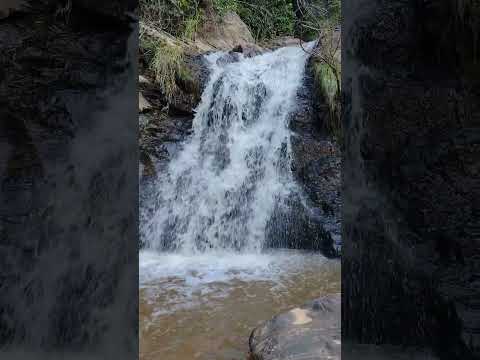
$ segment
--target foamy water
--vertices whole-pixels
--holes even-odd
[[[320,254],[288,250],[277,250],[259,254],[255,253],[233,254],[220,251],[194,255],[186,255],[175,253],[161,253],[153,251],[141,251],[140,256],[140,288],[144,290],[145,300],[155,299],[157,295],[170,290],[173,296],[162,303],[162,308],[157,309],[156,313],[168,313],[184,308],[192,307],[201,303],[202,297],[206,295],[220,297],[226,297],[232,283],[260,281],[269,282],[272,290],[283,289],[289,286],[289,281],[307,270],[320,269],[329,261]]]
[[[140,254],[140,359],[145,360],[170,360],[211,359],[220,360],[245,359],[248,348],[247,340],[252,329],[280,312],[299,306],[308,301],[323,295],[340,292],[340,262],[336,260],[329,260],[317,253],[289,250],[279,250],[261,254],[231,254],[219,252],[209,254],[190,256],[145,251]]]
[[[206,57],[211,69],[210,77],[193,121],[193,135],[184,145],[178,156],[172,159],[166,171],[159,175],[151,194],[147,196],[152,200],[141,209],[141,237],[147,248],[154,250],[171,250],[193,254],[220,250],[248,252],[260,252],[264,247],[267,223],[271,218],[276,205],[282,204],[292,192],[301,193],[293,178],[290,164],[292,155],[290,140],[289,117],[295,109],[297,91],[302,82],[308,54],[299,47],[288,47],[251,58],[244,59],[240,54],[240,61],[231,63],[225,62],[225,53],[214,53]]]

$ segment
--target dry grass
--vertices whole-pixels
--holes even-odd
[[[142,36],[140,42],[141,50],[148,64],[148,68],[152,73],[156,82],[158,83],[167,101],[171,100],[177,88],[176,81],[177,77],[183,78],[188,74],[184,64],[184,53],[181,47],[173,44],[169,44],[163,40],[147,36]]]

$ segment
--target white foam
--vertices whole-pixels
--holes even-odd
[[[193,255],[147,251],[140,251],[140,268],[139,279],[140,287],[144,292],[145,298],[153,304],[157,301],[157,297],[162,296],[162,308],[157,310],[154,316],[200,305],[208,297],[210,303],[215,298],[225,297],[236,287],[259,281],[267,282],[272,291],[278,291],[289,287],[289,281],[297,275],[307,271],[320,273],[325,270],[324,264],[329,261],[320,254],[289,250],[275,250],[267,253],[251,253],[235,254],[219,251]]]

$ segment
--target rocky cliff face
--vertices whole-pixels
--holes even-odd
[[[475,13],[472,2],[466,2],[461,10],[453,1],[431,1],[420,4],[404,1],[347,1],[344,7],[343,70],[345,149],[343,167],[343,233],[344,241],[342,269],[343,303],[342,331],[346,337],[366,342],[418,345],[430,347],[443,359],[471,359],[480,357],[479,267],[480,251],[479,241],[480,189],[478,185],[479,163],[480,78],[477,61],[478,37],[470,22]]]
[[[294,154],[293,163],[293,171],[304,192],[304,197],[294,196],[290,199],[289,210],[278,208],[267,228],[267,238],[272,240],[266,246],[319,250],[329,256],[335,256],[340,243],[340,209],[341,205],[340,190],[340,151],[334,139],[325,126],[329,113],[329,108],[325,100],[315,88],[312,63],[307,66],[303,85],[299,91],[297,107],[291,118],[291,128],[294,133],[292,145]],[[147,98],[151,108],[142,111],[140,118],[141,133],[142,185],[148,195],[151,177],[157,172],[161,172],[180,147],[191,131],[193,110],[200,98],[200,92],[203,88],[208,77],[208,70],[202,62],[202,55],[198,54],[189,58],[187,65],[193,75],[195,86],[180,89],[181,94],[177,94],[169,105],[169,112],[161,114],[158,110],[161,106],[161,91],[153,81],[142,78],[140,84],[141,93]],[[238,61],[237,51],[243,51],[245,56],[253,56],[260,50],[253,44],[242,44],[234,47],[221,61]],[[266,46],[298,46],[298,39],[287,38],[277,40]],[[231,39],[225,38],[224,43],[234,43]],[[184,102],[185,98],[194,100]],[[147,197],[141,201],[150,201]],[[197,89],[193,92],[187,89]]]
[[[55,358],[58,351],[63,353],[88,351],[92,356],[123,359],[139,354],[136,343],[138,324],[138,299],[130,295],[137,293],[138,269],[135,240],[138,232],[137,193],[137,169],[138,161],[136,115],[136,52],[137,34],[128,14],[136,5],[127,1],[112,2],[112,8],[88,1],[36,1],[27,9],[10,13],[0,24],[0,100],[0,172],[1,176],[0,201],[0,286],[2,295],[0,301],[0,345],[2,351],[22,349],[21,358],[43,358]]]

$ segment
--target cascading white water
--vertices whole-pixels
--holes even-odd
[[[158,178],[156,188],[155,209],[141,225],[141,235],[146,248],[172,250],[187,253],[201,252],[209,249],[216,250],[259,252],[264,244],[266,225],[271,217],[276,204],[286,198],[296,187],[290,168],[290,131],[288,127],[289,116],[295,107],[297,91],[302,81],[308,53],[299,47],[287,47],[251,58],[240,57],[239,62],[224,62],[226,53],[216,53],[206,56],[211,69],[210,78],[203,94],[193,122],[193,134],[181,151],[170,163],[167,171]]]

